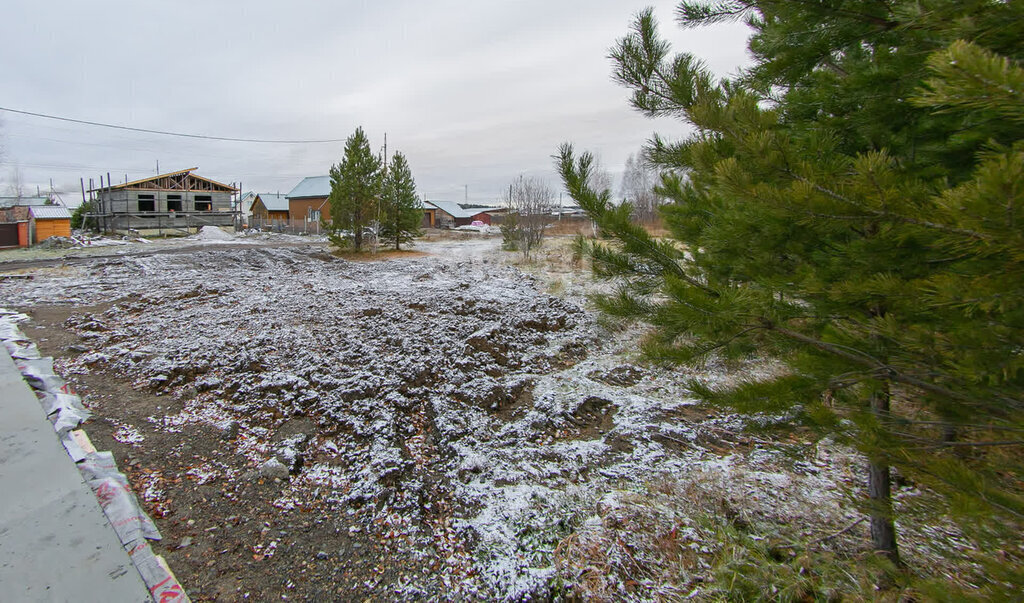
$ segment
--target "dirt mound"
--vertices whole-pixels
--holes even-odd
[[[233,235],[226,232],[219,227],[206,225],[202,227],[199,232],[191,237],[191,238],[204,241],[229,241],[235,238]]]

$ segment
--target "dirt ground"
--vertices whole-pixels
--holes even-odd
[[[0,305],[28,313],[33,320],[21,327],[75,387],[95,416],[84,428],[99,450],[111,450],[164,537],[153,549],[164,556],[193,600],[540,599],[551,597],[554,549],[613,493],[640,488],[653,480],[710,472],[729,477],[748,511],[814,527],[844,525],[857,516],[836,483],[854,488],[861,480],[850,452],[819,446],[788,447],[743,436],[741,418],[696,406],[682,383],[690,377],[714,383],[774,370],[755,362],[731,371],[715,365],[671,370],[638,363],[635,331],[608,331],[587,308],[584,295],[596,285],[573,266],[512,267],[494,238],[431,241],[378,262],[354,262],[332,256],[321,242],[183,247],[164,253],[123,253],[70,264],[20,266],[33,279],[0,279]]]

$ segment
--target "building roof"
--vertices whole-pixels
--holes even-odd
[[[31,215],[36,219],[70,219],[73,215],[66,207],[57,205],[49,205],[47,206],[36,206],[30,207]]]
[[[314,176],[305,178],[284,197],[290,199],[320,197],[326,197],[330,195],[331,191],[331,180],[330,176]]]
[[[90,189],[90,192],[99,191],[126,189],[134,189],[138,188],[145,189],[161,190],[166,188],[166,190],[179,190],[178,187],[161,187],[159,181],[166,179],[173,179],[180,176],[186,176],[209,184],[214,187],[218,187],[226,191],[238,191],[233,185],[226,184],[191,173],[199,168],[194,167],[183,170],[161,174],[154,176],[115,185],[111,185]]]
[[[51,201],[48,197],[42,196],[0,196],[0,208],[7,208],[19,206],[25,207],[30,206],[42,206],[50,203]]]
[[[455,218],[470,218],[479,214],[497,211],[503,208],[483,207],[472,207],[468,209],[464,209],[460,204],[450,201],[437,201],[425,200],[427,210],[431,206],[441,210]]]
[[[286,195],[278,193],[259,193],[257,196],[269,212],[270,211],[288,211],[289,209],[288,197]]]

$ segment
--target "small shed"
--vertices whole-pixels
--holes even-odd
[[[66,207],[58,205],[43,205],[29,207],[31,240],[37,244],[53,236],[71,237],[71,227],[70,223],[72,214]]]
[[[0,248],[7,248],[28,247],[30,243],[29,228],[31,218],[28,207],[13,207],[0,210]]]

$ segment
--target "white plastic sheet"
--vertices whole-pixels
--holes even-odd
[[[28,316],[0,308],[0,341],[14,360],[17,367],[29,385],[35,389],[41,406],[52,422],[62,444],[77,465],[84,479],[96,496],[104,513],[128,553],[155,601],[161,603],[189,603],[189,598],[164,561],[153,553],[148,540],[161,540],[161,535],[152,520],[144,511],[131,491],[126,476],[118,471],[112,452],[85,451],[72,432],[91,415],[63,378],[55,373],[52,358],[41,356],[35,344],[26,338],[17,326],[18,322],[28,321]]]
[[[41,355],[35,343],[16,339],[3,340],[3,343],[11,357],[15,359],[40,359]]]

